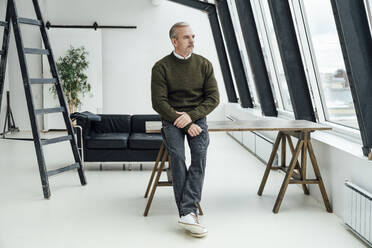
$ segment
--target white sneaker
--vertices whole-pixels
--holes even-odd
[[[198,218],[194,213],[190,213],[185,216],[181,216],[181,217],[178,222],[180,226],[190,232],[191,236],[198,237],[202,237],[206,236],[208,232],[206,228],[199,224]]]

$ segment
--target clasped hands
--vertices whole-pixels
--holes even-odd
[[[182,114],[174,121],[173,125],[177,127],[178,128],[183,128],[193,121],[191,120],[189,115],[185,112],[178,112],[176,111],[177,114]],[[202,128],[196,124],[192,123],[194,124],[191,124],[188,130],[188,134],[193,137],[197,136],[202,132]]]

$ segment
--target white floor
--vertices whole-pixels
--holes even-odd
[[[148,217],[142,217],[147,199],[142,198],[151,172],[147,170],[139,171],[139,164],[134,164],[131,171],[123,171],[121,164],[103,164],[103,171],[98,170],[98,164],[87,164],[85,172],[88,182],[87,186],[80,186],[77,173],[70,172],[50,178],[52,196],[49,201],[43,199],[33,142],[0,140],[0,247],[5,248],[38,247],[36,248],[83,247],[216,247],[337,247],[357,248],[366,246],[344,227],[341,220],[334,215],[326,212],[324,206],[308,196],[303,195],[300,187],[290,184],[278,214],[271,211],[284,175],[275,172],[271,173],[262,198],[256,194],[264,169],[263,164],[225,133],[212,133],[207,162],[207,170],[201,204],[205,213],[201,220],[208,228],[209,234],[206,238],[196,239],[189,236],[177,224],[177,214],[171,187],[158,188]],[[52,169],[73,162],[67,143],[56,145],[52,145],[46,148],[48,168]]]

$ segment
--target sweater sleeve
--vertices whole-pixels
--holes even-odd
[[[163,73],[156,63],[152,69],[151,84],[151,88],[152,106],[155,111],[164,119],[172,123],[179,117],[174,108],[169,104],[168,99],[168,92],[167,83],[165,78],[164,71]]]
[[[220,100],[219,99],[219,93],[216,80],[214,76],[212,64],[208,61],[207,60],[205,71],[205,79],[203,87],[204,93],[203,95],[204,99],[202,103],[198,106],[192,110],[188,112],[189,116],[191,117],[192,121],[193,122],[208,115],[211,112],[218,106]]]

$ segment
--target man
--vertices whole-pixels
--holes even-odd
[[[176,203],[178,208],[180,218],[178,223],[195,237],[205,237],[208,230],[199,223],[197,215],[197,205],[200,201],[205,171],[207,148],[209,144],[209,137],[206,117],[219,103],[219,94],[211,63],[203,57],[193,53],[195,35],[187,23],[180,22],[173,25],[169,32],[170,38],[175,50],[169,55],[158,61],[152,68],[151,90],[152,96],[152,107],[161,115],[163,137],[170,156],[170,162],[172,169],[172,180]],[[184,138],[186,134],[191,153],[191,164],[188,171],[185,162]]]

